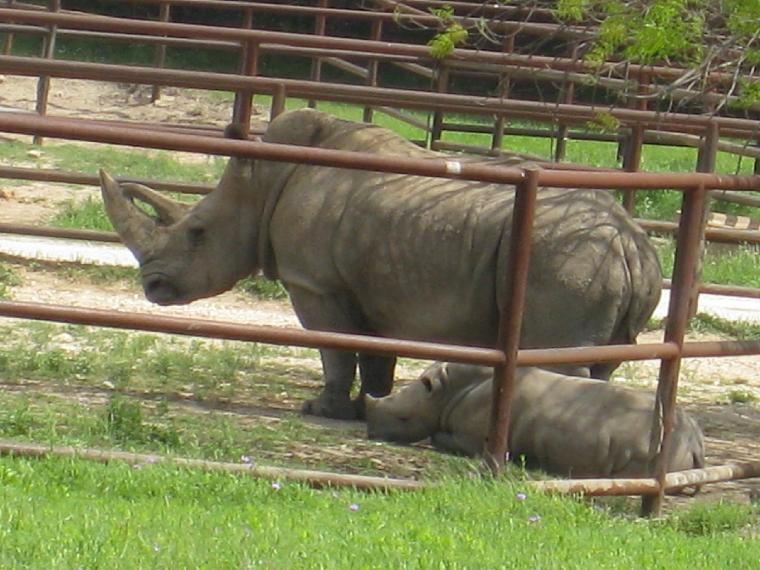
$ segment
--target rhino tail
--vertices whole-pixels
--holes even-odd
[[[628,274],[630,292],[627,306],[621,308],[621,313],[610,339],[609,344],[635,344],[638,335],[646,326],[660,299],[662,284],[662,273],[658,257],[646,235],[638,226],[629,240],[623,244],[624,261]],[[619,363],[594,363],[590,370],[590,377],[608,380]]]

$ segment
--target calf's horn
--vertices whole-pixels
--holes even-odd
[[[126,196],[120,184],[104,170],[100,170],[101,190],[106,212],[114,227],[124,243],[140,262],[149,255],[153,239],[156,224],[149,216],[132,203],[131,199]]]

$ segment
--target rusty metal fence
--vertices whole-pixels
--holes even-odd
[[[505,307],[501,320],[499,339],[496,348],[473,348],[352,335],[151,316],[6,301],[0,303],[0,316],[36,319],[319,348],[339,348],[355,351],[482,364],[495,367],[495,396],[487,456],[495,472],[503,468],[515,366],[653,359],[661,359],[655,414],[663,423],[661,437],[654,436],[652,451],[660,458],[651,479],[584,481],[546,483],[545,487],[554,491],[643,495],[645,512],[659,513],[665,491],[673,486],[760,475],[760,462],[666,475],[664,461],[670,441],[681,358],[760,354],[760,341],[684,342],[703,228],[707,192],[760,190],[760,177],[703,173],[661,174],[552,167],[510,168],[453,157],[425,161],[315,148],[295,148],[252,140],[228,140],[209,130],[172,126],[150,128],[146,125],[48,116],[43,113],[1,112],[0,131],[104,143],[380,171],[511,184],[517,188]],[[661,343],[518,351],[536,193],[543,186],[631,190],[674,189],[683,192],[682,215],[678,226],[675,267],[665,335]],[[376,109],[391,104],[403,108],[514,116],[579,124],[594,118],[594,108],[568,103],[549,105],[493,97],[473,98],[462,95],[331,83],[255,76],[255,58],[243,59],[243,73],[238,75],[76,62],[0,55],[0,73],[131,82],[150,85],[226,90],[237,92],[235,118],[245,120],[251,93],[266,93],[274,96],[273,115],[282,110],[285,96],[349,102]],[[0,8],[0,25],[50,26],[50,34],[61,29],[146,36],[235,43],[253,50],[270,42],[284,48],[320,50],[321,58],[333,50],[412,60],[431,60],[424,46],[290,33],[133,20],[30,9]],[[631,128],[672,128],[706,137],[708,152],[715,154],[719,133],[748,138],[757,131],[755,121],[732,117],[696,117],[684,114],[613,108],[609,112]],[[0,176],[92,184],[94,180],[88,175],[3,168]],[[458,49],[452,59],[509,65],[510,54],[491,52],[472,54]],[[65,233],[72,237],[115,239],[113,235],[82,231]],[[209,188],[165,183],[163,189],[207,192]],[[261,3],[223,2],[247,8]],[[0,227],[0,231],[21,231],[12,225]],[[41,228],[38,232],[65,234]]]

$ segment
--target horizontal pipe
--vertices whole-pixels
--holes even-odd
[[[97,176],[53,169],[46,169],[4,166],[0,165],[0,178],[62,183],[100,187],[100,178]],[[154,189],[180,193],[199,194],[207,194],[213,190],[214,186],[190,183],[180,183],[168,182],[150,179],[127,177],[116,177],[121,182],[133,182],[147,185]]]
[[[258,326],[148,314],[8,301],[0,301],[0,316],[165,333],[315,348],[338,349],[433,360],[446,360],[491,366],[502,364],[504,360],[503,352],[496,349],[386,338],[269,326]],[[544,366],[560,364],[579,364],[593,362],[613,362],[621,360],[646,360],[675,357],[680,352],[676,343],[647,343],[635,345],[617,345],[530,349],[519,350],[518,362],[519,366]],[[738,356],[760,354],[760,340],[741,341],[710,341],[686,343],[682,350],[682,356]]]
[[[214,462],[206,460],[158,455],[65,446],[56,446],[0,441],[0,455],[16,457],[44,458],[57,457],[83,459],[102,463],[121,462],[133,465],[170,465],[176,467],[242,474],[278,481],[289,481],[303,483],[320,488],[325,487],[349,487],[364,490],[418,490],[426,487],[425,483],[413,480],[337,473],[258,465],[251,463]]]
[[[290,162],[426,176],[467,179],[512,184],[519,182],[524,176],[522,169],[497,167],[442,159],[417,159],[368,153],[324,149],[313,147],[298,147],[290,145],[216,138],[206,136],[176,133],[169,133],[127,128],[115,129],[83,120],[63,118],[43,117],[28,114],[0,113],[0,130],[24,134],[40,134],[41,136],[151,148],[155,148],[220,155],[227,155]]]
[[[760,208],[760,196],[734,192],[726,190],[714,191],[710,193],[710,197],[714,199],[723,200],[728,202]],[[758,154],[758,158],[760,158],[760,148],[754,147],[750,148]]]
[[[705,238],[709,241],[727,243],[741,243],[756,244],[760,243],[760,231],[754,230],[735,229],[727,228],[717,228],[706,226],[704,233]],[[678,224],[674,222],[655,220],[636,219],[637,223],[646,231],[656,233],[675,234],[678,229]]]
[[[703,293],[728,296],[744,297],[751,298],[756,298],[760,299],[760,289],[756,288],[732,285],[725,285],[709,283],[701,283],[699,287],[699,292]],[[663,279],[663,288],[670,288],[672,284],[670,279]]]
[[[605,479],[587,479],[534,481],[531,485],[543,492],[553,494],[574,494],[592,496],[656,495],[659,490],[659,486],[655,478],[609,478]],[[729,481],[752,478],[760,476],[760,461],[744,463],[735,463],[719,466],[668,473],[665,478],[665,492],[675,492],[687,487]]]
[[[582,124],[595,120],[600,113],[610,114],[623,123],[634,125],[640,124],[649,128],[667,129],[700,133],[713,121],[718,124],[724,136],[758,137],[757,122],[744,119],[646,111],[592,105],[543,103],[531,101],[463,95],[335,83],[329,84],[313,81],[265,77],[252,77],[223,73],[190,71],[48,59],[14,56],[0,56],[0,72],[29,76],[50,75],[48,76],[102,81],[104,77],[117,81],[230,91],[247,90],[256,93],[273,93],[283,85],[290,97],[315,98],[350,103],[384,105],[391,103],[400,107],[441,110],[481,114],[501,114],[532,119]]]
[[[0,130],[11,132],[105,143],[206,153],[210,154],[242,156],[262,159],[427,176],[512,184],[520,182],[525,175],[522,169],[501,167],[448,159],[417,159],[368,153],[333,150],[249,141],[223,139],[189,134],[153,132],[127,128],[113,129],[101,124],[91,124],[85,120],[46,117],[17,113],[0,113]],[[602,171],[542,170],[539,175],[539,185],[544,186],[575,188],[628,188],[649,189],[672,188],[688,189],[700,185],[712,189],[760,189],[760,176],[742,176],[701,173],[653,173]]]
[[[121,243],[121,240],[115,232],[107,232],[94,230],[67,228],[58,228],[47,226],[41,226],[0,222],[0,233],[44,237],[59,238],[90,241],[114,243]]]
[[[154,315],[150,314],[93,309],[8,301],[0,301],[0,316],[28,319],[136,330],[231,340],[324,349],[340,349],[384,355],[395,355],[430,360],[447,360],[492,366],[500,364],[503,360],[502,352],[495,349],[457,346],[437,343],[400,340],[360,335],[268,326],[246,325],[216,321]]]

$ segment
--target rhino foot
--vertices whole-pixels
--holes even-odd
[[[323,392],[319,397],[305,402],[302,408],[302,414],[345,420],[353,420],[358,418],[358,410],[355,402],[347,397],[328,395]]]

